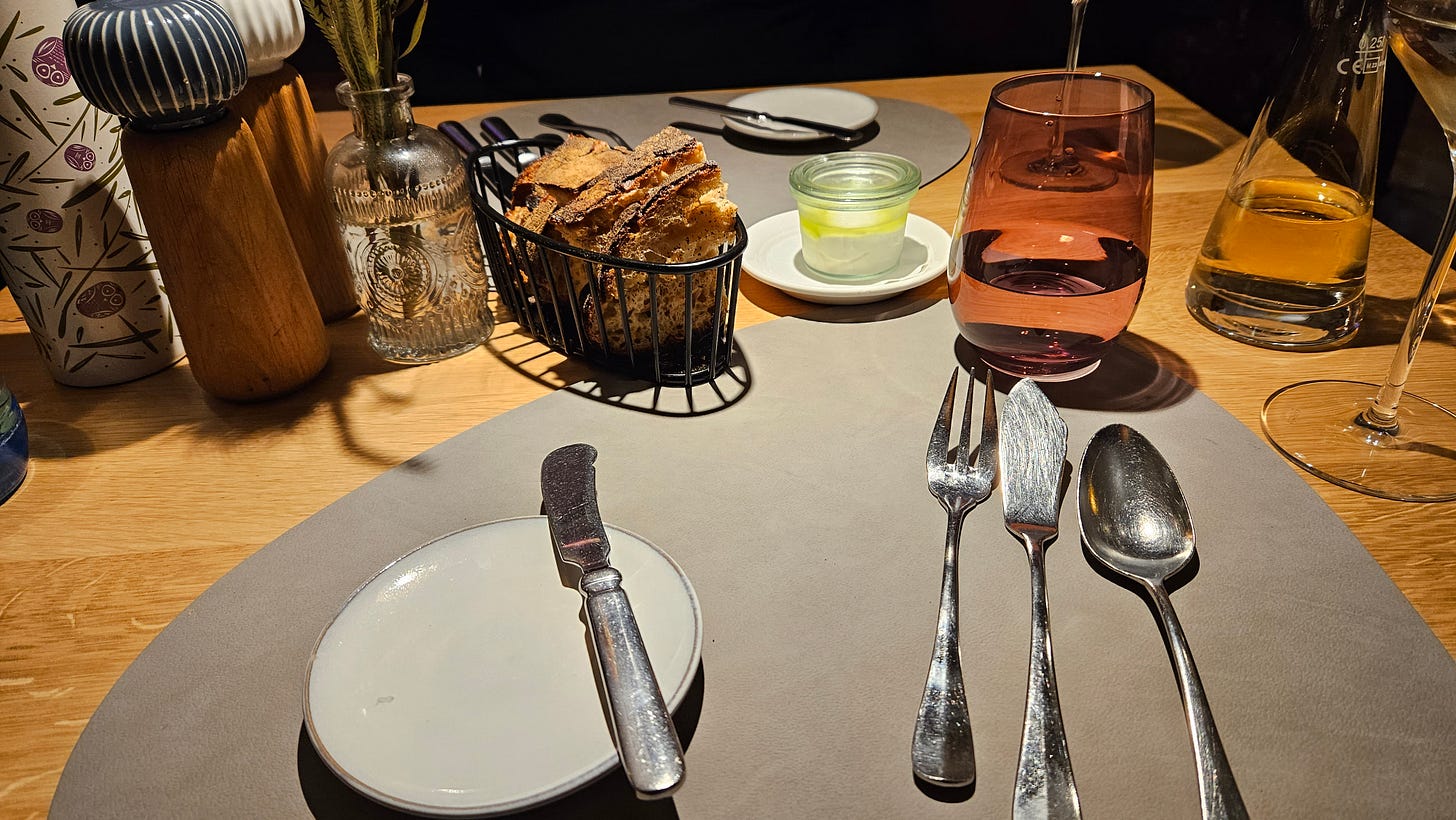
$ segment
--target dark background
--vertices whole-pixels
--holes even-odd
[[[696,0],[642,0],[505,4],[463,0],[435,0],[429,8],[421,43],[400,65],[415,78],[417,105],[671,91],[1055,68],[1064,64],[1071,10],[1067,0],[903,0],[817,0]],[[1309,0],[1201,0],[1192,4],[1138,0],[1089,0],[1081,54],[1083,65],[1122,63],[1138,64],[1245,134],[1251,129],[1266,98],[1274,91],[1309,14]],[[1451,190],[1448,156],[1441,132],[1394,58],[1389,59],[1376,217],[1430,250]],[[340,77],[332,52],[313,29],[292,62],[306,76],[318,107],[337,107],[332,88]],[[1332,0],[1314,0],[1321,10]]]

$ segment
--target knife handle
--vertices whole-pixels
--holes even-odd
[[[612,567],[586,572],[580,583],[604,688],[606,692],[619,755],[629,782],[642,800],[670,796],[680,785],[686,772],[681,747],[654,673],[626,593],[621,586],[622,575]]]

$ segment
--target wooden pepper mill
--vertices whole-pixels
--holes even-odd
[[[274,191],[319,310],[326,323],[357,313],[358,299],[340,231],[333,218],[324,177],[327,149],[318,131],[314,110],[301,75],[283,61],[301,45],[306,27],[299,0],[218,0],[239,30],[248,64],[248,82],[229,106],[248,123],[257,142]]]
[[[97,0],[78,9],[67,21],[62,37],[79,89],[94,105],[128,120],[120,145],[195,379],[205,391],[220,398],[242,401],[264,399],[292,391],[315,377],[329,358],[323,325],[251,130],[225,103],[237,94],[246,80],[244,53],[236,27],[215,0]]]

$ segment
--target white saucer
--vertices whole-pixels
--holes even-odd
[[[527,517],[482,524],[437,539],[401,557],[356,591],[320,638],[307,673],[304,717],[310,738],[330,769],[358,792],[391,807],[436,817],[477,816],[513,812],[563,796],[613,769],[619,763],[597,687],[577,590],[563,586],[545,517]],[[636,535],[608,525],[612,564],[620,571],[669,710],[682,704],[700,659],[702,624],[695,593],[681,569],[664,553]]]
[[[728,105],[777,115],[801,118],[852,129],[862,128],[873,122],[878,114],[878,105],[872,98],[850,91],[832,88],[789,87],[771,89],[750,93],[731,100]],[[773,122],[757,123],[726,116],[723,119],[726,127],[751,137],[779,141],[804,141],[825,139],[824,133],[787,124]]]
[[[884,273],[863,279],[845,280],[825,276],[809,267],[801,255],[801,238],[797,211],[788,211],[762,220],[748,229],[749,240],[744,255],[743,270],[754,278],[803,300],[825,304],[861,304],[885,299],[930,281],[946,271],[949,259],[950,236],[933,222],[914,214],[908,216],[905,242],[898,267]]]

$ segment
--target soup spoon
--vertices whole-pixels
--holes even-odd
[[[1104,426],[1092,439],[1083,455],[1079,485],[1079,520],[1084,541],[1095,558],[1107,568],[1140,584],[1153,600],[1174,661],[1198,771],[1203,818],[1248,818],[1187,643],[1164,582],[1187,566],[1195,554],[1193,529],[1186,501],[1167,462],[1144,436],[1122,424]]]

